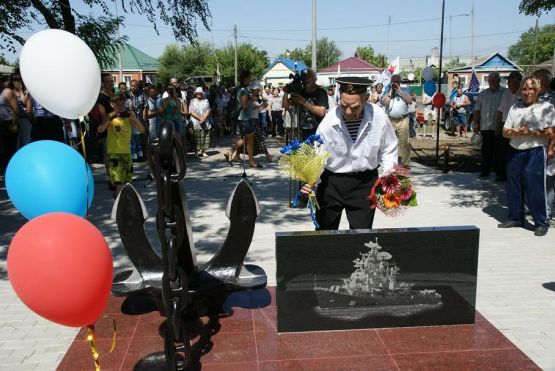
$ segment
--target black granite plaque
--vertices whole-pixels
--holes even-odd
[[[339,231],[295,232],[276,232],[278,332],[322,331],[329,330],[467,324],[474,324],[479,240],[479,229],[473,226],[451,227]]]

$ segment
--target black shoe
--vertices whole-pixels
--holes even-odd
[[[515,221],[509,220],[498,224],[497,228],[507,228],[522,227],[522,223],[521,223]]]
[[[491,174],[487,173],[481,173],[480,172],[479,177],[487,177]]]
[[[547,234],[548,228],[549,227],[545,227],[541,226],[540,227],[536,227],[534,231],[534,235],[537,236],[543,236]]]
[[[498,182],[502,182],[507,181],[507,178],[505,177],[496,176],[495,181]]]

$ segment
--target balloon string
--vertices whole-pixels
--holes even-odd
[[[101,370],[100,366],[99,355],[98,349],[96,343],[96,336],[95,323],[87,326],[87,335],[86,339],[90,342],[91,351],[95,365],[95,371],[99,371]],[[112,321],[112,340],[110,349],[108,352],[109,354],[113,352],[115,348],[116,344],[116,340],[117,332],[116,323],[115,319],[111,316],[106,315],[102,318],[110,318]]]
[[[92,324],[87,326],[87,341],[89,341],[93,358],[95,365],[95,369],[96,371],[100,371],[99,353],[96,344],[96,335],[95,328],[94,324]]]
[[[86,149],[85,140],[86,130],[83,130],[83,126],[86,126],[86,124],[83,116],[79,116],[80,142],[74,147],[76,150],[80,143],[83,150],[83,154],[85,167],[86,187],[85,211],[85,218],[88,218],[88,214],[89,204],[88,200],[89,198],[89,188],[88,165]]]

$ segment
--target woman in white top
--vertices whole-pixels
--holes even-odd
[[[193,124],[194,136],[194,152],[199,158],[208,157],[205,151],[207,150],[210,144],[210,133],[211,125],[209,120],[210,114],[210,108],[208,100],[204,96],[204,92],[202,87],[197,87],[194,93],[194,98],[190,101],[189,111],[191,116],[191,120]]]

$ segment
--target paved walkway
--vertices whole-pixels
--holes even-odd
[[[374,224],[375,228],[475,225],[481,229],[478,284],[477,309],[493,324],[543,369],[555,371],[555,259],[555,230],[551,230],[544,238],[533,237],[533,231],[521,229],[498,230],[495,226],[507,213],[504,188],[502,184],[478,178],[476,174],[446,174],[415,164],[412,171],[417,188],[420,206],[397,218],[389,218],[377,212]],[[55,325],[30,312],[16,297],[6,277],[5,260],[7,246],[13,234],[24,222],[7,200],[5,189],[0,188],[0,370],[54,370],[77,333],[77,329]],[[239,166],[230,167],[224,162],[223,151],[230,140],[224,140],[210,152],[211,157],[201,160],[189,158],[186,182],[194,240],[200,262],[207,260],[220,246],[226,235],[228,224],[224,211],[227,199],[242,172]],[[288,208],[289,179],[280,172],[276,163],[268,164],[260,155],[259,162],[265,166],[260,170],[246,169],[260,204],[261,210],[247,260],[263,267],[268,272],[268,285],[275,285],[274,232],[313,230],[307,210]],[[106,176],[102,168],[95,165],[95,197],[91,211],[91,220],[101,230],[112,249],[116,270],[129,263],[121,246],[115,224],[110,218],[113,200],[105,185]],[[150,235],[154,236],[154,217],[156,206],[154,182],[146,181],[144,164],[137,171],[135,185],[143,197],[150,215],[146,225]],[[278,154],[278,142],[270,139],[271,153]],[[346,222],[342,220],[342,228],[347,228]]]

